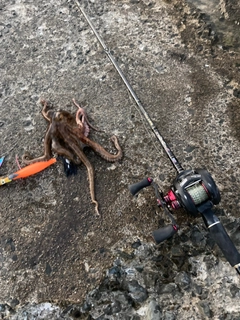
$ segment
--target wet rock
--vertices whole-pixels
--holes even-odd
[[[122,308],[121,307],[121,303],[117,300],[115,300],[113,304],[112,302],[112,304],[108,306],[103,310],[106,315],[112,315],[120,312]]]
[[[176,318],[175,314],[172,312],[167,311],[167,313],[166,311],[163,317],[163,320],[175,320]]]
[[[151,270],[152,269],[146,268],[142,274],[141,276],[142,276],[144,280],[144,284],[147,289],[148,289],[152,288],[159,279],[159,272]]]
[[[136,249],[137,248],[140,246],[141,246],[141,242],[138,238],[138,240],[132,244],[132,248]]]
[[[187,153],[190,153],[195,150],[193,149],[196,149],[196,146],[189,146],[191,145],[187,146],[187,148],[185,149]]]
[[[175,282],[180,288],[181,289],[186,290],[190,288],[191,282],[190,276],[185,272],[180,272],[175,278]]]
[[[17,299],[12,299],[10,303],[11,307],[14,308],[18,305],[19,305],[20,301]]]
[[[204,289],[200,295],[200,299],[203,300],[207,299],[209,296],[209,290],[205,288]]]
[[[203,301],[199,303],[199,307],[200,311],[203,315],[203,316],[208,318],[212,318],[213,314],[211,310],[208,302],[204,301]]]
[[[10,247],[11,251],[15,251],[15,246],[14,242],[12,238],[10,238],[6,240],[6,245]]]
[[[125,260],[129,260],[133,259],[134,255],[133,251],[132,253],[128,253],[124,251],[120,250],[118,250],[118,254],[121,258]]]
[[[17,255],[13,255],[12,258],[13,261],[17,261],[18,258]]]
[[[74,309],[71,309],[70,315],[74,318],[72,319],[81,319],[82,314],[81,311],[76,308],[72,308]]]
[[[85,301],[83,305],[82,304],[82,308],[83,312],[89,312],[91,309],[91,304],[89,304],[89,303]]]
[[[151,300],[148,304],[147,307],[146,316],[146,320],[157,320],[161,319],[162,315],[162,311],[159,305],[155,300]]]
[[[204,235],[197,229],[193,228],[191,236],[191,240],[192,240],[194,245],[199,245],[203,242],[201,241],[204,241]]]
[[[45,273],[48,275],[50,275],[52,271],[52,269],[49,263],[47,261],[45,269]]]
[[[240,99],[240,90],[238,89],[234,89],[233,92],[233,94],[235,97]]]
[[[142,273],[144,269],[144,266],[142,265],[136,265],[135,268],[138,272]]]
[[[239,287],[235,285],[231,285],[230,290],[232,297],[240,297],[240,288]]]
[[[136,280],[132,280],[126,284],[126,288],[128,291],[130,296],[133,300],[134,302],[139,303],[144,302],[148,297],[148,293],[146,289],[139,284]]]
[[[185,256],[185,254],[182,247],[180,246],[173,246],[171,249],[171,253],[173,257],[178,257]]]
[[[152,252],[152,250],[151,246],[145,245],[147,244],[142,244],[142,245],[138,247],[138,250],[134,253],[139,257],[143,256],[142,257],[150,256]]]
[[[172,293],[176,290],[177,286],[175,283],[170,283],[168,284],[163,284],[159,286],[158,293],[161,294]]]
[[[203,294],[202,293],[202,286],[195,284],[193,286],[193,290],[192,295],[194,296]]]

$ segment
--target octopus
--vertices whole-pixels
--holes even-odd
[[[64,157],[78,165],[82,163],[87,167],[91,199],[95,206],[96,214],[99,216],[98,202],[95,198],[94,171],[93,167],[83,151],[84,147],[88,146],[93,149],[93,151],[109,162],[114,162],[120,160],[122,157],[122,150],[115,135],[113,135],[110,139],[113,143],[117,151],[117,154],[112,154],[107,151],[99,144],[88,137],[90,128],[99,131],[91,125],[87,117],[85,110],[78,105],[73,98],[73,102],[78,109],[75,116],[69,112],[62,110],[54,111],[48,104],[46,100],[40,100],[43,106],[42,113],[43,117],[47,120],[49,124],[44,139],[44,155],[33,159],[26,152],[22,158],[23,162],[28,165],[40,161],[46,161],[53,157],[53,153]]]

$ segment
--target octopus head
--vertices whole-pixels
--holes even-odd
[[[54,120],[58,122],[62,122],[71,123],[73,120],[73,116],[71,115],[72,114],[66,111],[60,110],[54,113]]]

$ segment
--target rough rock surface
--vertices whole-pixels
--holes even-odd
[[[6,155],[0,176],[17,170],[15,155],[21,156],[26,150],[35,156],[41,155],[46,124],[40,113],[40,99],[45,98],[57,106],[73,112],[77,109],[70,103],[73,97],[85,107],[94,125],[104,129],[105,133],[91,132],[91,137],[110,150],[111,146],[108,139],[113,133],[117,135],[124,152],[123,160],[114,164],[108,163],[89,150],[85,151],[95,170],[96,192],[102,218],[96,219],[90,197],[85,166],[80,166],[76,176],[65,178],[61,162],[26,180],[13,182],[1,187],[0,316],[4,319],[135,319],[217,319],[238,320],[240,313],[240,287],[239,278],[210,238],[201,218],[192,218],[182,211],[175,213],[182,230],[173,238],[156,247],[151,237],[152,231],[162,224],[163,212],[157,209],[153,191],[149,188],[133,199],[128,190],[128,185],[151,175],[166,193],[176,173],[165,154],[136,108],[134,103],[73,1],[61,0],[1,0],[0,5],[0,67],[1,71],[0,92],[0,127],[1,145],[0,156]],[[239,1],[214,1],[213,15],[206,8],[206,1],[200,1],[201,8],[194,7],[198,2],[148,0],[98,1],[91,0],[82,2],[97,29],[104,39],[157,127],[170,144],[184,168],[205,167],[211,172],[221,192],[222,200],[215,210],[240,251],[240,215],[239,211],[240,177],[239,161],[240,151],[240,69],[239,30],[240,26]]]

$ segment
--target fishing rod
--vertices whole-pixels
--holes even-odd
[[[184,208],[189,213],[195,217],[200,214],[204,222],[212,237],[223,253],[226,259],[237,272],[240,276],[240,254],[233,243],[222,224],[212,210],[213,205],[218,205],[221,199],[219,190],[209,172],[205,169],[190,169],[184,170],[180,163],[152,121],[138,97],[111,53],[110,50],[102,39],[84,10],[80,5],[78,0],[73,0],[83,15],[94,34],[114,67],[123,81],[139,109],[147,121],[153,132],[163,148],[177,172],[177,176],[174,180],[167,194],[164,196],[163,192],[159,191],[158,185],[154,182],[152,178],[148,177],[139,182],[129,186],[130,191],[134,196],[142,189],[151,185],[153,186],[157,200],[158,206],[163,208],[165,213],[171,221],[170,224],[153,232],[153,237],[157,244],[171,237],[177,232],[179,228],[176,221],[173,216],[172,209]]]

